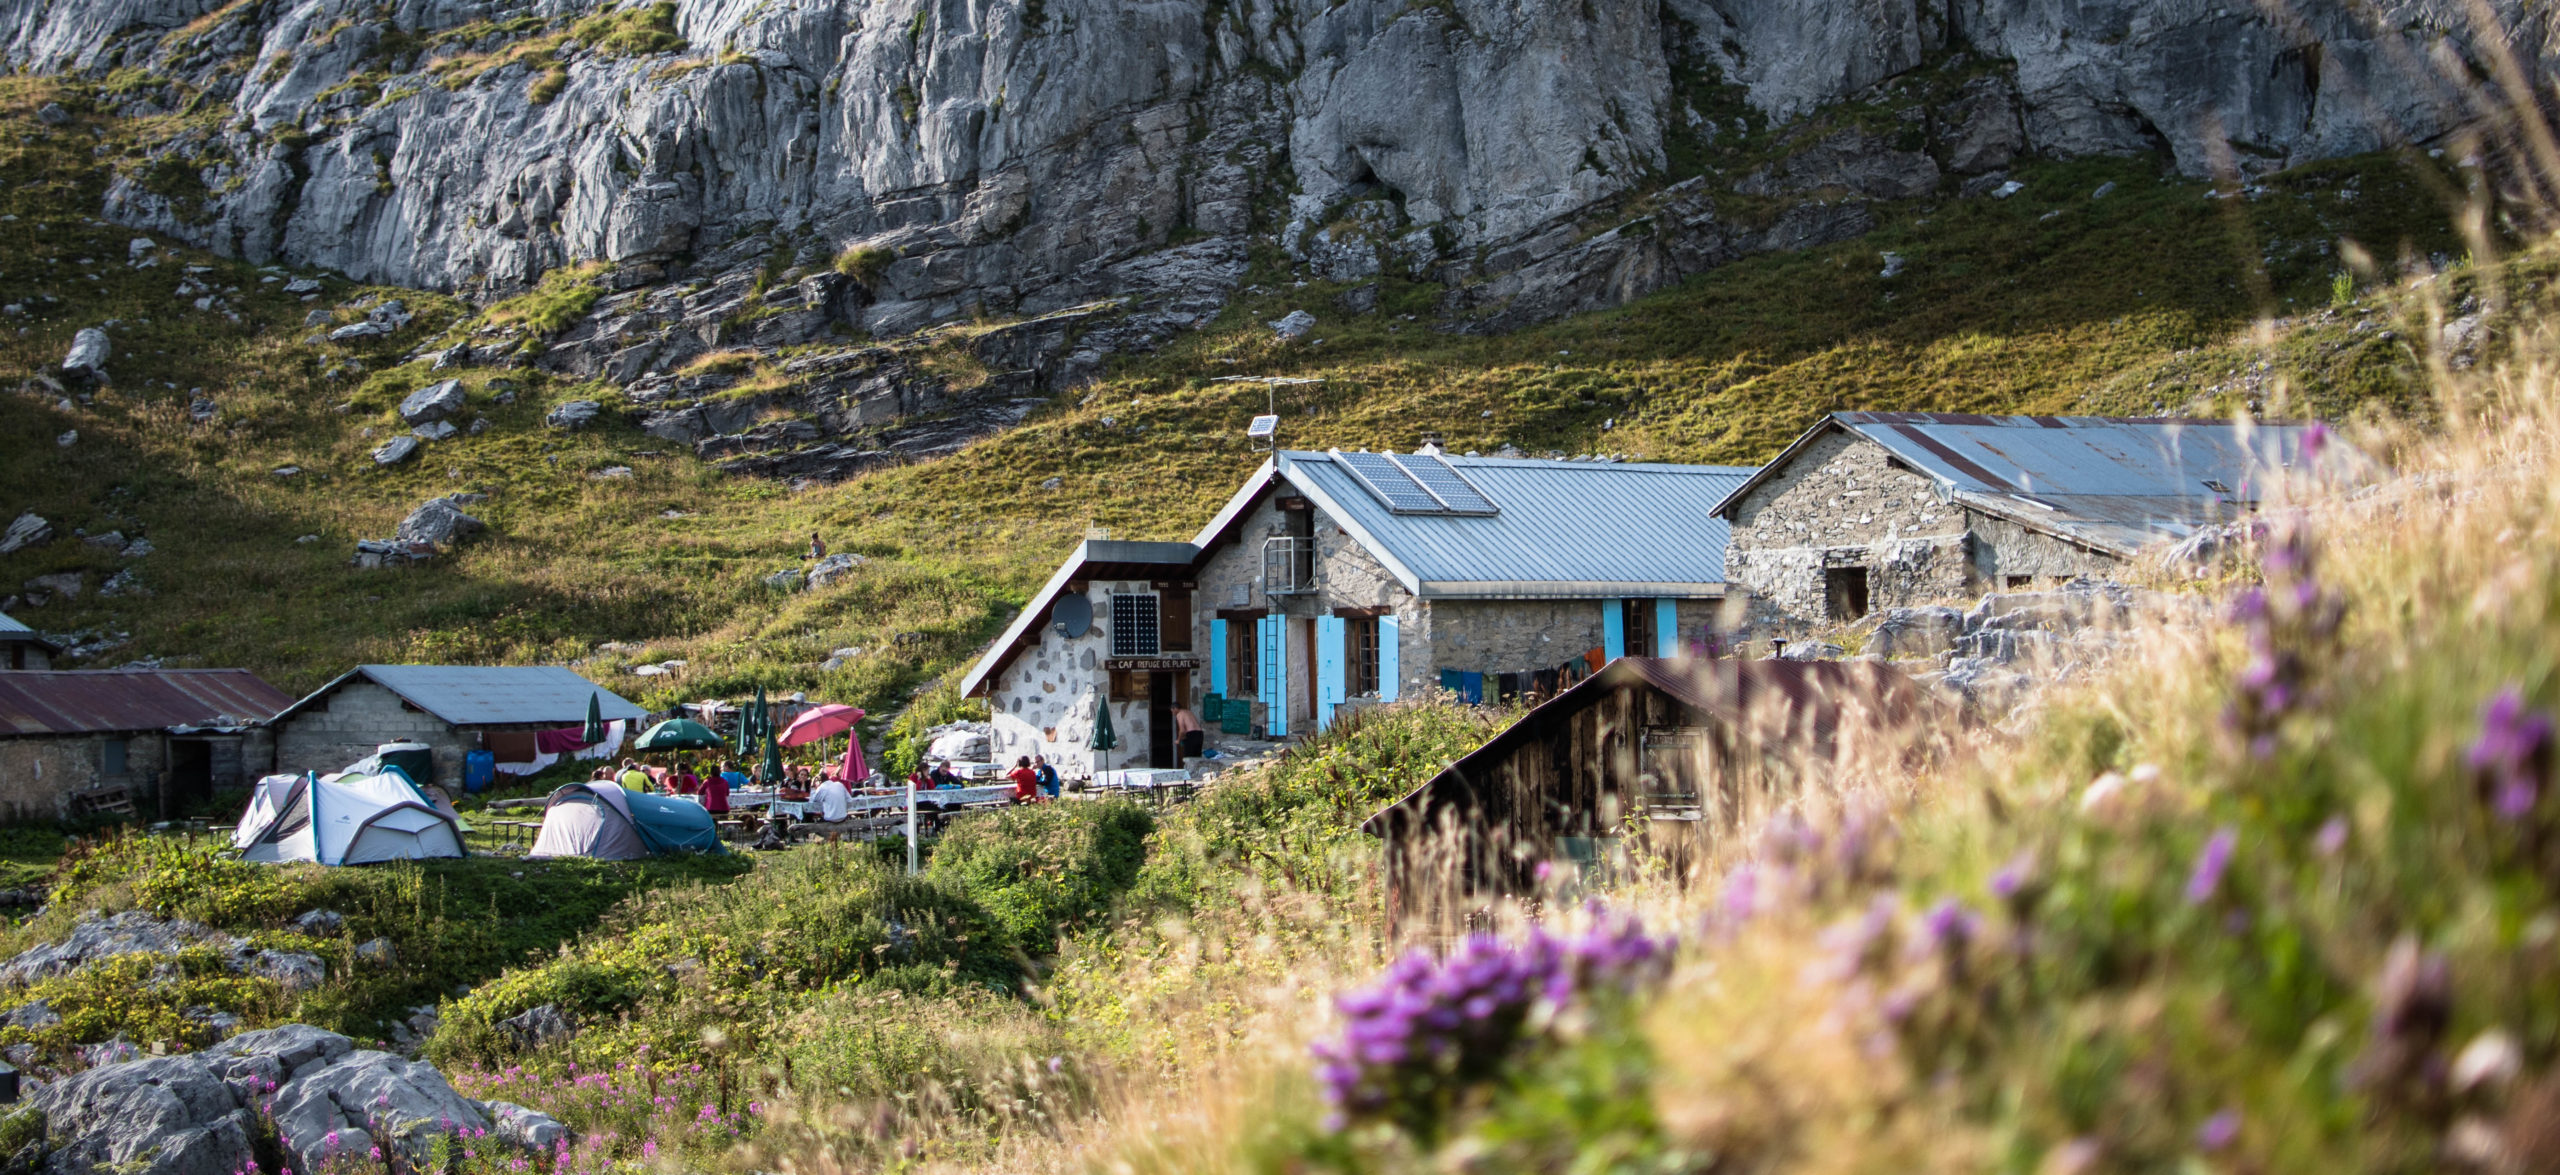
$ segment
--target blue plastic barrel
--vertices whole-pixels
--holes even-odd
[[[466,793],[476,793],[486,790],[492,782],[495,774],[495,754],[486,749],[468,751],[464,757],[463,786]]]

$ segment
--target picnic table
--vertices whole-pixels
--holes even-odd
[[[1087,791],[1094,794],[1139,795],[1157,803],[1196,786],[1186,770],[1178,769],[1149,769],[1106,770],[1095,774]]]

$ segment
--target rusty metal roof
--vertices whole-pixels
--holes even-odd
[[[1565,720],[1624,686],[1640,681],[1765,746],[1796,745],[1824,754],[1835,744],[1843,718],[1853,712],[1884,726],[1947,721],[1917,682],[1895,667],[1875,662],[1820,662],[1622,657],[1535,707],[1491,739],[1364,822],[1361,828],[1373,835],[1385,835],[1390,814],[1402,809],[1427,817],[1505,759],[1524,741],[1566,734]]]
[[[1824,432],[1841,429],[1884,447],[1895,459],[1936,482],[1945,498],[2102,551],[2125,556],[2156,540],[2180,538],[2246,513],[2258,504],[2268,483],[2301,465],[2304,437],[2314,425],[2185,418],[2021,416],[1904,412],[1835,412],[1824,419],[1759,474],[1738,487],[1714,508],[1721,517]]]
[[[236,727],[260,723],[293,701],[292,697],[244,669],[195,670],[69,670],[0,672],[0,736],[96,733],[161,730],[176,727]]]

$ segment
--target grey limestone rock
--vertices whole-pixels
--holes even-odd
[[[449,439],[461,432],[452,422],[440,420],[413,428],[410,434],[421,440],[431,442]]]
[[[397,411],[404,422],[416,425],[448,420],[461,413],[466,405],[465,391],[459,379],[446,379],[429,384],[414,391],[401,401]]]
[[[67,376],[98,378],[104,375],[105,367],[112,354],[112,345],[105,330],[95,327],[87,327],[75,333],[73,343],[62,364],[62,369]]]
[[[387,938],[378,937],[356,945],[355,955],[358,962],[377,967],[386,967],[397,961],[397,951],[395,945]]]
[[[1267,323],[1277,335],[1284,340],[1295,340],[1309,333],[1317,324],[1316,317],[1302,309],[1291,311],[1280,319]]]
[[[430,543],[439,546],[448,546],[461,539],[484,532],[487,528],[483,521],[462,511],[457,503],[450,498],[437,498],[424,503],[405,517],[394,536],[396,543]]]
[[[494,1124],[493,1133],[503,1142],[529,1152],[542,1152],[554,1150],[560,1140],[570,1136],[569,1128],[550,1116],[517,1104],[500,1101],[480,1103],[484,1112]]]
[[[0,530],[0,556],[45,544],[55,538],[55,531],[50,522],[32,511],[26,511],[13,520],[4,530]]]
[[[326,980],[326,966],[318,956],[309,953],[271,950],[261,950],[248,957],[243,968],[250,975],[273,980],[286,992],[292,993],[315,989]]]
[[[837,553],[819,560],[807,573],[807,586],[813,589],[822,589],[851,574],[853,570],[866,562],[863,556],[850,553]]]
[[[404,435],[391,438],[388,442],[372,451],[371,458],[377,466],[388,466],[397,464],[411,457],[421,445],[421,441],[413,435]]]
[[[394,328],[384,323],[368,321],[345,325],[330,331],[326,337],[332,342],[351,342],[392,334]]]
[[[93,963],[117,956],[135,953],[173,955],[194,944],[230,945],[232,938],[201,924],[181,919],[163,919],[143,911],[127,911],[116,914],[83,918],[60,943],[32,946],[0,966],[0,983],[25,984],[66,974]]]
[[[572,430],[582,428],[594,421],[602,408],[598,402],[590,400],[577,400],[565,402],[554,407],[546,414],[545,421],[549,427]]]
[[[575,1025],[553,1004],[543,1004],[500,1022],[500,1027],[510,1034],[521,1046],[529,1048],[563,1041],[575,1034]]]

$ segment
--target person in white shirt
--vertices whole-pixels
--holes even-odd
[[[810,802],[816,805],[819,822],[832,825],[843,823],[849,815],[850,791],[843,782],[831,776],[811,793]]]

